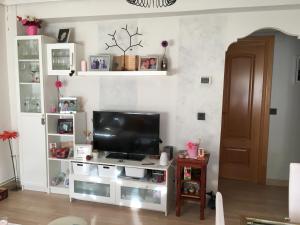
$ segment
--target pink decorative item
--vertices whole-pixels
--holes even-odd
[[[38,27],[34,25],[29,25],[31,26],[27,26],[26,29],[26,34],[29,35],[37,35],[38,33]]]
[[[50,108],[50,112],[52,113],[56,113],[57,111],[57,109],[55,105],[52,105]]]
[[[27,35],[36,35],[38,34],[38,30],[39,28],[40,30],[42,21],[41,20],[36,18],[36,17],[31,16],[27,16],[24,18],[17,16],[17,20],[25,27],[26,27],[25,31]]]
[[[82,60],[81,63],[81,71],[85,72],[86,70],[87,72],[87,62],[84,60]]]
[[[190,141],[186,144],[188,155],[190,158],[197,158],[198,150],[198,144],[196,143],[194,143]]]

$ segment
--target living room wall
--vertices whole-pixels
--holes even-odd
[[[0,114],[0,133],[4,130],[10,129],[10,108],[9,101],[8,82],[7,71],[6,50],[5,27],[5,13],[4,6],[0,5],[0,81],[1,79],[0,86],[0,103],[1,107]],[[0,184],[7,181],[13,176],[12,172],[12,168],[10,158],[9,150],[7,142],[2,142],[0,139]]]
[[[82,6],[78,12],[78,17],[70,18],[65,18],[60,9],[56,14],[55,10],[51,12],[52,19],[48,21],[47,32],[56,36],[57,28],[70,26],[75,28],[75,40],[85,44],[86,56],[103,52],[104,37],[107,38],[106,34],[127,23],[133,26],[138,25],[142,29],[145,48],[141,49],[137,54],[158,54],[162,51],[158,43],[164,39],[172,40],[173,44],[169,48],[169,56],[172,61],[172,76],[164,78],[107,78],[103,79],[87,78],[75,78],[68,82],[65,93],[84,97],[85,110],[91,115],[91,110],[98,109],[123,109],[159,111],[163,113],[163,127],[162,132],[167,144],[176,145],[177,149],[182,149],[186,141],[190,139],[201,138],[204,146],[211,154],[208,172],[208,189],[216,190],[218,185],[219,151],[222,105],[223,80],[225,52],[228,46],[239,38],[246,36],[256,30],[263,28],[273,27],[296,35],[300,35],[300,26],[295,22],[300,20],[300,10],[292,10],[245,12],[238,12],[184,16],[144,18],[140,16],[134,20],[120,20],[116,15],[114,20],[109,20],[98,15],[97,19],[88,17],[92,14]],[[33,7],[41,18],[46,11],[52,6],[63,9],[71,3],[48,3]],[[17,15],[26,15],[33,12],[31,7],[17,7]],[[200,76],[212,76],[212,85],[200,85]],[[205,121],[197,121],[197,112],[204,112],[208,115]],[[73,3],[75,11],[81,3]],[[15,14],[11,13],[10,20],[15,20]],[[104,6],[99,3],[99,8]]]

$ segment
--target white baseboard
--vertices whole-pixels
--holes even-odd
[[[284,187],[288,187],[289,183],[289,181],[287,180],[269,179],[268,178],[266,184],[270,186],[275,186]]]
[[[8,185],[13,182],[14,182],[14,178],[12,178],[10,179],[5,181],[1,183],[0,182],[0,186],[3,186]]]
[[[48,188],[47,187],[35,186],[36,185],[22,183],[21,186],[22,186],[22,190],[27,190],[32,191],[43,192],[47,193],[48,192]]]

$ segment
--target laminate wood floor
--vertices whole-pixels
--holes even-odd
[[[4,215],[8,216],[10,222],[25,225],[44,225],[59,217],[70,215],[82,217],[89,221],[93,225],[175,225],[214,224],[215,210],[206,209],[206,220],[202,221],[199,220],[199,206],[195,203],[185,203],[182,209],[182,217],[175,217],[175,205],[173,206],[169,216],[165,217],[163,213],[144,210],[133,210],[128,208],[102,204],[79,201],[74,201],[70,203],[68,197],[64,196],[27,191],[21,192],[10,192],[8,199],[0,202],[0,215]],[[281,219],[288,216],[288,188],[284,187],[279,187],[263,186],[242,182],[227,180],[220,180],[220,190],[223,195],[225,212],[226,225],[236,225],[240,224],[240,217],[244,215],[257,217]]]

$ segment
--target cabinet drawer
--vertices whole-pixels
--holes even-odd
[[[70,175],[70,192],[71,198],[82,200],[98,202],[105,203],[115,204],[115,186],[114,182],[110,179],[94,177],[83,176],[75,175]]]
[[[75,175],[93,176],[98,176],[98,169],[97,165],[95,165],[84,163],[72,163],[74,174]]]
[[[98,175],[101,177],[107,177],[114,178],[116,175],[116,168],[115,166],[105,165],[98,165]]]

